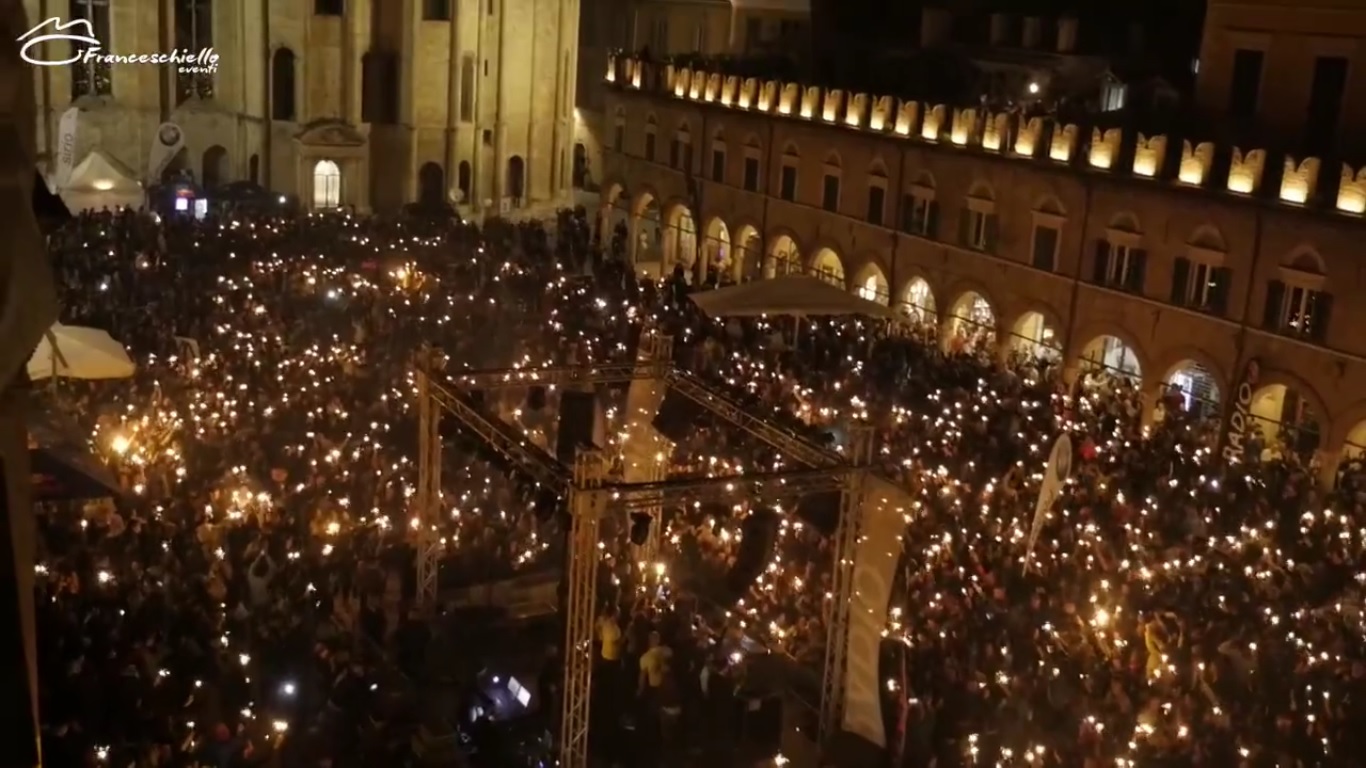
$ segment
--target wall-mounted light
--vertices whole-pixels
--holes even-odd
[[[1027,87],[1029,94],[1033,95],[1037,95],[1040,90],[1040,85],[1036,82],[1030,82]]]

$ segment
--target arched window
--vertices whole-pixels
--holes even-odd
[[[83,96],[112,95],[112,81],[110,65],[107,61],[96,61],[86,62],[82,60],[70,65],[71,77],[71,96],[73,100]],[[110,41],[110,0],[70,0],[68,11],[69,21],[84,20],[89,22],[92,36],[101,41]],[[73,54],[91,47],[82,43],[72,42]]]
[[[175,43],[177,50],[195,55],[214,46],[212,21],[213,13],[212,0],[175,0]],[[193,71],[194,67],[183,67],[177,71],[177,104],[193,97],[208,99],[214,95],[214,77],[212,72]]]
[[[657,136],[657,125],[654,115],[648,115],[646,123],[644,141],[644,155],[646,160],[653,162],[655,159]]]
[[[471,189],[472,177],[471,164],[467,161],[463,161],[459,164],[458,171],[458,188],[461,194],[461,202],[468,203],[471,201]]]
[[[313,178],[313,204],[315,208],[324,209],[340,207],[341,201],[341,172],[339,166],[334,161],[324,159],[317,162],[314,169]]]
[[[624,108],[617,107],[614,115],[613,134],[613,141],[612,148],[616,151],[621,152],[625,152],[625,142],[626,120]]]
[[[295,121],[296,114],[295,56],[290,48],[283,47],[276,50],[272,57],[271,79],[272,119],[279,121]]]
[[[444,171],[441,166],[433,162],[429,162],[422,165],[419,171],[418,188],[418,201],[424,205],[439,205],[443,203],[445,195],[444,190],[445,182]]]
[[[507,168],[507,196],[512,198],[513,207],[520,207],[523,203],[525,176],[525,165],[522,157],[515,155],[508,159]]]
[[[574,147],[572,174],[572,183],[575,188],[583,188],[588,184],[589,173],[588,158],[586,146],[583,142],[577,142]]]
[[[362,122],[389,124],[397,122],[398,114],[398,87],[399,61],[397,55],[388,51],[370,51],[362,56]]]
[[[460,118],[461,122],[472,122],[474,118],[475,76],[475,60],[473,54],[465,54],[462,59],[459,100]]]
[[[202,186],[208,191],[230,181],[230,170],[227,151],[223,146],[215,145],[208,148],[204,153],[202,159]]]
[[[451,21],[451,5],[450,0],[424,0],[423,5],[423,19],[427,21]]]
[[[254,184],[260,184],[260,157],[256,154],[252,154],[249,159],[249,180]]]

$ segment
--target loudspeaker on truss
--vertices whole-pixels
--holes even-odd
[[[658,412],[652,421],[652,425],[659,434],[676,444],[686,441],[696,429],[697,422],[703,414],[703,409],[692,400],[669,387],[661,403]]]
[[[573,463],[579,447],[603,447],[606,441],[606,422],[604,412],[596,392],[570,391],[561,393],[556,446],[556,457],[563,463]]]
[[[725,580],[728,599],[733,604],[744,596],[763,573],[775,551],[781,520],[777,513],[770,509],[760,509],[751,513],[741,524],[741,540],[734,564],[727,574]]]

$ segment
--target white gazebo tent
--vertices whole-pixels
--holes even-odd
[[[52,378],[72,378],[93,380],[129,378],[135,373],[135,365],[124,347],[106,332],[98,329],[76,326],[69,326],[58,323],[53,325],[38,344],[27,365],[27,371],[31,381]]]
[[[753,281],[714,290],[692,293],[689,298],[704,312],[713,317],[733,317],[778,316],[809,317],[857,315],[882,320],[894,320],[899,317],[893,310],[883,304],[865,299],[838,286],[812,276],[786,276],[770,279]]]
[[[813,276],[794,275],[753,281],[714,290],[691,293],[690,298],[702,311],[713,318],[734,317],[792,317],[790,342],[795,345],[799,336],[802,320],[811,317],[858,316],[893,323],[902,318],[886,305],[860,297],[839,286]]]
[[[57,192],[70,211],[75,212],[92,209],[127,207],[137,208],[145,203],[145,191],[135,174],[120,162],[95,148],[75,166],[68,181]]]

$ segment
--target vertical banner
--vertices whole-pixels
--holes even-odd
[[[1073,451],[1070,437],[1063,433],[1053,445],[1041,484],[1027,543],[1023,570],[1028,571],[1031,557],[1049,510],[1070,475]]]
[[[69,183],[75,164],[76,141],[79,124],[80,109],[73,106],[64,112],[59,120],[55,160],[52,170],[51,187],[54,193],[61,190]]]
[[[150,185],[159,183],[164,172],[184,145],[184,137],[182,129],[174,123],[167,122],[161,124],[158,128],[149,152],[146,182]]]
[[[1244,457],[1246,439],[1251,425],[1250,407],[1260,379],[1260,363],[1256,357],[1248,360],[1239,379],[1219,433],[1219,445],[1216,454],[1216,459],[1219,465],[1224,467],[1242,462]]]

